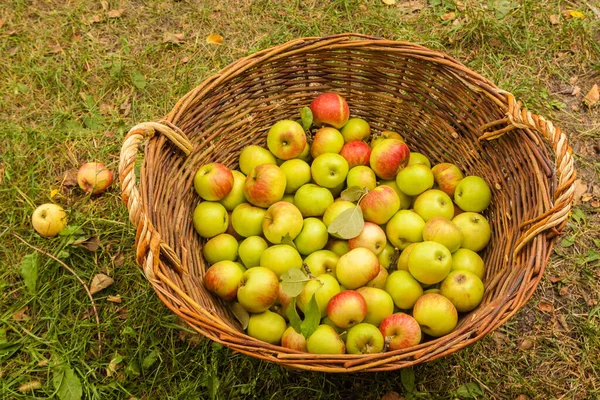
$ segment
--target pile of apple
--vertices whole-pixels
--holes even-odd
[[[484,293],[484,263],[479,253],[490,241],[490,226],[482,213],[491,202],[491,190],[482,177],[464,175],[456,165],[449,163],[432,164],[424,154],[410,151],[402,136],[390,130],[373,136],[368,122],[360,118],[350,118],[347,102],[337,93],[323,93],[301,111],[301,121],[279,120],[268,131],[266,148],[250,144],[239,155],[239,172],[217,162],[201,166],[194,178],[194,188],[202,200],[194,210],[193,220],[196,231],[207,240],[202,249],[205,260],[210,266],[202,279],[206,289],[228,302],[249,336],[274,344],[301,351],[320,354],[371,353],[401,349],[452,332],[456,327],[460,313],[472,310],[481,303]]]

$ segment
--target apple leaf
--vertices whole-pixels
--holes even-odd
[[[302,321],[297,311],[296,304],[296,298],[294,297],[291,301],[286,310],[286,315],[291,325],[297,333],[301,333],[302,331],[301,329]]]
[[[289,245],[295,249],[297,249],[295,242],[293,240],[289,234],[288,232],[282,239],[281,244]]]
[[[305,317],[304,320],[301,324],[301,332],[307,340],[311,335],[312,335],[320,323],[321,315],[316,299],[314,293],[309,302],[305,307],[304,310]]]
[[[232,312],[241,325],[244,330],[247,328],[249,320],[249,313],[242,307],[240,303],[236,302],[233,303],[229,305]]]
[[[347,240],[356,237],[362,232],[364,225],[364,220],[362,211],[359,205],[358,205],[353,208],[344,211],[328,226],[328,233],[337,238],[343,239]]]
[[[23,279],[25,285],[29,294],[34,295],[36,292],[38,274],[39,264],[39,260],[36,253],[32,253],[23,257],[20,268],[20,274]]]
[[[405,368],[401,370],[401,380],[402,384],[407,392],[412,393],[410,392],[414,392],[415,388],[415,377],[414,372],[412,368]]]
[[[311,279],[301,270],[297,268],[293,268],[281,275],[281,281],[282,289],[287,295],[291,297],[295,297],[299,295],[302,291],[307,282]]]
[[[341,192],[340,196],[343,200],[353,202],[357,202],[367,193],[367,189],[366,188],[362,188],[358,186],[351,186]]]
[[[69,366],[61,363],[53,368],[53,382],[57,397],[61,400],[78,400],[82,398],[82,387],[81,382],[73,369]]]
[[[312,125],[313,120],[313,116],[312,112],[309,107],[303,107],[300,112],[301,122],[302,128],[306,131],[308,131]]]
[[[474,382],[470,382],[462,385],[456,390],[456,395],[464,399],[475,399],[479,398],[485,394],[484,390],[482,388],[478,383]]]

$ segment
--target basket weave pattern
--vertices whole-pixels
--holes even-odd
[[[132,128],[123,143],[119,169],[123,200],[129,211],[130,220],[136,227],[136,255],[138,264],[164,304],[201,334],[244,354],[295,368],[328,372],[380,371],[397,369],[432,360],[454,352],[478,340],[498,327],[518,311],[535,291],[549,258],[554,240],[567,220],[573,196],[575,174],[571,152],[564,133],[550,122],[522,107],[513,96],[446,55],[411,43],[385,40],[352,34],[298,39],[238,60],[209,78],[179,101],[168,115],[158,122],[143,123]],[[492,239],[482,255],[486,264],[485,295],[481,305],[461,319],[456,330],[449,335],[408,349],[371,355],[318,355],[302,353],[265,343],[247,336],[226,305],[204,289],[201,279],[208,266],[202,257],[202,240],[193,228],[191,214],[200,200],[193,190],[193,177],[200,165],[218,161],[236,169],[240,150],[250,144],[265,145],[267,131],[278,119],[296,119],[300,108],[309,104],[317,94],[335,90],[347,99],[352,115],[367,120],[374,131],[393,130],[403,135],[411,151],[424,152],[434,163],[453,162],[470,175],[484,176],[492,188],[493,200],[485,214],[492,227]],[[142,168],[136,177],[136,157],[141,143],[146,143]]]

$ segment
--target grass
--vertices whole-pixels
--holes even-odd
[[[411,1],[388,7],[380,1],[341,0],[135,1],[130,0],[99,2],[45,0],[11,0],[0,3],[0,110],[0,395],[2,399],[66,397],[67,383],[76,394],[79,384],[84,398],[103,399],[355,398],[378,399],[392,390],[408,398],[587,399],[600,397],[600,311],[598,285],[600,274],[599,207],[600,149],[600,118],[598,109],[581,106],[581,98],[600,78],[600,19],[589,2],[552,0],[530,1]],[[116,172],[122,137],[132,125],[164,116],[179,98],[209,76],[239,57],[302,36],[317,36],[350,31],[418,43],[451,54],[566,130],[575,155],[578,174],[594,197],[578,203],[534,296],[514,318],[479,343],[445,358],[401,372],[346,376],[292,371],[237,354],[194,334],[163,306],[135,265],[134,232],[115,185],[102,197],[90,198],[72,186],[61,185],[66,172],[89,160],[102,160]],[[67,209],[71,234],[48,240],[36,236],[28,222],[36,205],[49,201],[53,189],[60,189],[52,199]],[[115,284],[94,296],[101,325],[97,327],[89,299],[78,280],[57,262],[25,245],[15,235],[65,262],[87,284],[99,272],[113,277]],[[37,265],[36,287],[26,287],[19,271],[25,257]],[[205,38],[215,32],[225,37],[221,46],[206,44]],[[183,43],[164,42],[165,33],[185,33]],[[93,251],[75,243],[84,239],[101,245]],[[569,84],[581,87],[581,95],[564,94]],[[582,11],[584,18],[564,17],[564,10]],[[96,338],[99,328],[102,336],[101,352]],[[551,15],[560,17],[557,24],[550,23]],[[108,301],[119,294],[122,303]],[[452,11],[456,17],[443,20]]]

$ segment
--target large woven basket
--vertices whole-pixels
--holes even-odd
[[[201,334],[238,352],[293,368],[329,372],[380,371],[399,369],[439,358],[471,344],[497,328],[518,311],[533,294],[542,276],[556,237],[566,222],[571,206],[575,174],[571,152],[565,135],[549,121],[528,111],[511,95],[447,55],[414,44],[350,34],[316,38],[301,38],[242,58],[207,79],[181,99],[167,116],[155,122],[142,123],[132,128],[123,143],[119,169],[123,200],[128,209],[130,220],[137,228],[136,243],[137,262],[164,304]],[[218,161],[236,169],[239,150],[250,144],[264,145],[267,131],[273,123],[281,119],[298,117],[298,111],[320,93],[335,90],[347,99],[352,115],[365,118],[376,132],[386,129],[397,131],[404,136],[411,150],[424,153],[435,163],[447,161],[455,163],[467,173],[485,177],[492,187],[493,201],[486,213],[492,227],[492,240],[482,255],[486,263],[485,296],[481,306],[460,319],[457,329],[449,335],[403,350],[370,355],[317,355],[298,352],[259,341],[246,335],[226,304],[203,289],[203,278],[207,265],[200,254],[204,242],[194,230],[191,215],[199,200],[193,189],[193,176],[200,165]],[[145,143],[144,160],[141,170],[136,170],[136,157],[141,143]]]

